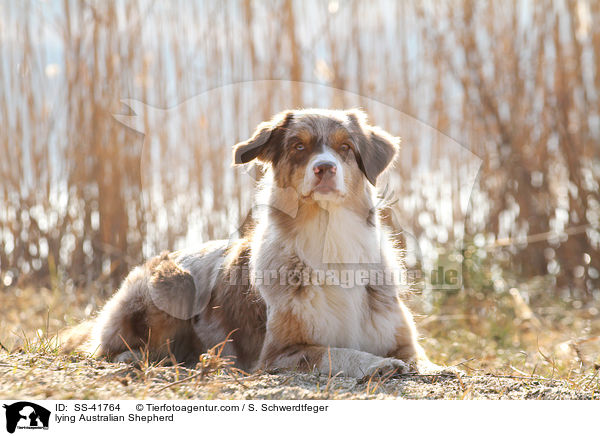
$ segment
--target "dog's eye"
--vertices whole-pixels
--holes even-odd
[[[346,143],[345,143],[341,145],[339,149],[340,149],[341,152],[345,152],[349,150],[350,149],[350,145]]]
[[[296,143],[295,145],[294,143],[294,148],[299,151],[301,151],[305,149],[304,145],[301,143]]]

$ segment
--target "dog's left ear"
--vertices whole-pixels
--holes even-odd
[[[293,117],[293,111],[283,111],[276,115],[270,120],[259,124],[256,129],[251,138],[235,145],[233,152],[233,161],[234,165],[238,165],[247,163],[255,159],[265,162],[273,162],[279,150],[277,146],[281,142],[285,126],[290,122]]]
[[[365,113],[358,109],[347,110],[347,115],[352,124],[359,139],[357,144],[358,150],[358,163],[359,167],[371,184],[375,186],[377,178],[391,163],[399,149],[400,139],[391,135],[379,127],[371,126],[367,123],[367,118]]]

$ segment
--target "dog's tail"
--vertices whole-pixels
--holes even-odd
[[[75,351],[86,352],[94,352],[90,349],[91,345],[92,333],[94,326],[96,320],[87,320],[75,326],[68,328],[59,335],[59,348],[61,353],[68,354]]]

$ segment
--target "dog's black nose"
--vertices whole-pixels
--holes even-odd
[[[314,173],[320,181],[325,175],[334,175],[337,170],[336,165],[332,162],[319,162],[314,165],[313,169]]]

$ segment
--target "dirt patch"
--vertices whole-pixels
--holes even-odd
[[[0,357],[0,397],[8,399],[22,398],[83,399],[132,399],[149,398],[172,399],[421,399],[600,399],[600,385],[597,374],[579,382],[575,385],[567,381],[542,378],[489,375],[432,376],[409,376],[397,377],[386,380],[369,380],[361,381],[345,377],[332,377],[322,374],[286,371],[245,375],[226,370],[204,375],[199,371],[182,368],[131,365],[112,363],[74,356],[66,356],[18,353],[2,353]]]

